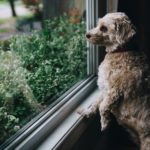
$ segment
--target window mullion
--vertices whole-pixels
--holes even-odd
[[[99,57],[98,52],[99,54],[98,50],[98,47],[93,45],[89,43],[87,43],[88,51],[87,59],[88,63],[87,64],[88,67],[87,71],[88,69],[88,74],[97,74],[97,68],[99,64],[99,60],[98,55]],[[87,31],[88,31],[92,28],[96,26],[97,21],[98,17],[98,0],[92,1],[94,0],[87,0],[87,18],[86,16],[87,20]]]

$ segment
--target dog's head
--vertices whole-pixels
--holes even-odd
[[[90,30],[86,35],[87,38],[90,43],[99,45],[104,46],[106,47],[106,51],[110,52],[113,51],[119,47],[120,47],[124,44],[130,39],[132,38],[135,33],[135,31],[134,27],[131,23],[131,22],[126,14],[121,12],[116,12],[114,13],[110,13],[106,14],[103,18],[99,19],[99,21],[97,27]]]

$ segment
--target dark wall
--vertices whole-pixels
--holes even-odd
[[[119,0],[118,11],[123,12],[125,12],[129,17],[132,21],[136,28],[137,32],[136,38],[136,42],[134,43],[133,48],[139,49],[146,52],[150,60],[150,36],[149,38],[150,32],[150,0]]]
[[[119,126],[115,120],[115,118],[111,123],[111,124],[110,128],[102,132],[101,133],[100,126],[100,121],[99,114],[97,114],[93,120],[88,126],[87,128],[84,132],[78,139],[77,141],[72,148],[69,148],[72,150],[138,150],[138,149],[135,144],[131,141],[129,134],[120,126]],[[60,148],[62,149],[57,149],[60,150],[64,150],[64,148]],[[65,148],[65,150],[69,150],[69,149]],[[77,132],[76,134],[78,134]]]

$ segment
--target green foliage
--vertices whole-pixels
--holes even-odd
[[[4,102],[7,106],[7,103],[12,103],[12,100],[15,95],[20,95],[18,94],[22,93],[28,103],[33,106],[36,102],[36,101],[28,84],[26,79],[27,73],[26,69],[22,67],[22,64],[18,56],[12,51],[0,51],[0,61],[1,59],[0,68],[0,97],[6,102]]]
[[[0,50],[1,50],[5,51],[10,50],[9,44],[10,46],[10,41],[8,40],[4,40],[6,41],[0,41]]]
[[[22,64],[19,58],[14,52],[10,51],[4,51],[0,50],[0,62],[1,60],[0,67],[0,130],[1,137],[0,139],[0,143],[6,138],[10,137],[9,136],[17,131],[23,123],[21,122],[27,122],[27,118],[25,121],[24,119],[29,116],[27,115],[31,112],[32,113],[36,112],[35,107],[36,109],[38,105],[30,88],[26,81],[27,71],[22,66]]]
[[[68,16],[63,16],[50,21],[46,21],[46,26],[44,32],[36,32],[29,35],[24,35],[18,36],[12,39],[11,49],[17,53],[21,57],[23,61],[23,66],[31,73],[28,77],[28,82],[35,96],[40,103],[48,99],[50,99],[54,96],[59,95],[59,93],[66,90],[70,86],[77,80],[85,76],[86,68],[86,47],[84,35],[85,30],[85,26],[84,21],[77,25],[69,23]]]
[[[1,134],[0,138],[0,142],[1,142],[5,139],[6,139],[11,135],[13,134],[20,129],[19,120],[19,118],[17,118],[13,115],[9,114],[7,109],[4,107],[0,107],[0,136]]]
[[[5,125],[8,126],[8,132],[13,133],[16,131],[16,125],[18,130],[26,121],[30,119],[28,116],[29,113],[34,114],[41,109],[41,105],[46,105],[47,102],[52,104],[52,99],[56,98],[63,92],[70,88],[74,83],[81,79],[85,77],[86,73],[86,44],[84,35],[85,31],[85,23],[73,24],[69,22],[68,16],[64,15],[45,22],[45,30],[38,32],[34,32],[30,34],[18,35],[14,37],[8,41],[0,45],[0,62],[1,60],[0,69],[0,114],[2,117],[0,124],[0,128],[5,128]],[[1,137],[0,142],[6,138],[5,132],[1,131]],[[10,116],[13,116],[13,122]]]

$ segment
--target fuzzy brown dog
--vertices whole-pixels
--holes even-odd
[[[150,150],[150,68],[148,64],[147,59],[144,53],[134,50],[129,50],[123,48],[126,43],[132,38],[135,33],[134,28],[129,19],[125,14],[120,12],[110,13],[106,15],[100,19],[97,27],[89,31],[86,35],[87,38],[90,43],[101,45],[106,47],[106,51],[107,53],[104,60],[99,67],[98,79],[99,93],[99,99],[94,102],[88,109],[80,112],[83,115],[87,117],[99,110],[101,118],[101,126],[103,131],[108,126],[111,119],[110,113],[114,115],[118,123],[126,128],[129,132],[135,141],[139,146],[141,150]]]

